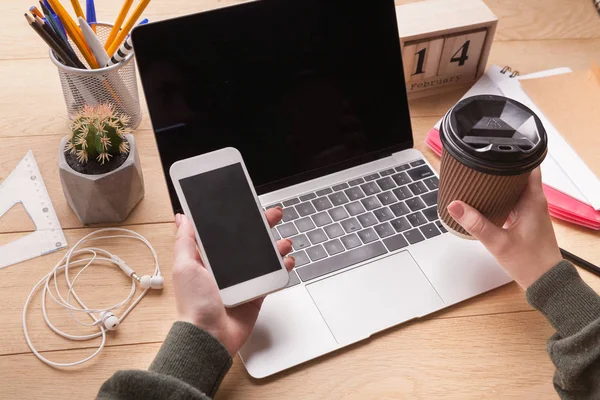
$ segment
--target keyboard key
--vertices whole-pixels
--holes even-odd
[[[397,235],[384,239],[383,242],[386,246],[390,252],[403,248],[408,246],[408,243],[405,238],[401,234],[397,234]]]
[[[281,237],[278,232],[275,228],[273,228],[271,229],[273,236],[274,240],[276,241],[281,239]]]
[[[428,192],[428,190],[424,183],[419,181],[408,185],[408,187],[414,194],[415,195],[420,195],[424,193]]]
[[[334,206],[338,206],[349,202],[348,197],[343,193],[345,192],[337,192],[328,196],[329,199]]]
[[[429,208],[422,211],[422,212],[429,221],[433,221],[437,219],[438,219],[438,210],[437,206],[436,206]]]
[[[373,173],[373,174],[368,175],[364,177],[365,181],[371,181],[379,178],[381,176],[377,173]]]
[[[360,246],[362,243],[358,236],[355,234],[351,234],[341,238],[341,240],[345,247],[349,250],[356,247]]]
[[[408,241],[411,244],[415,244],[424,240],[426,240],[418,229],[413,229],[404,233],[405,237]]]
[[[412,193],[405,185],[404,187],[398,188],[393,190],[393,194],[399,199],[397,200],[404,200],[413,197]]]
[[[391,221],[391,224],[397,232],[402,232],[404,231],[412,228],[411,224],[408,221],[405,217],[402,217]]]
[[[293,249],[297,251],[298,250],[306,248],[311,246],[311,244],[306,236],[307,235],[302,234],[302,235],[295,236],[291,238]]]
[[[362,199],[361,202],[363,205],[368,211],[373,210],[382,206],[378,199],[374,196],[372,196],[365,199]]]
[[[346,183],[343,183],[336,185],[332,187],[334,191],[339,191],[347,188],[350,186]]]
[[[368,212],[357,217],[362,226],[365,228],[375,225],[375,224],[379,223],[375,216],[372,212]]]
[[[390,206],[391,211],[393,212],[396,217],[399,217],[407,214],[410,213],[410,210],[403,201],[402,203],[397,203]]]
[[[296,226],[300,232],[305,232],[315,228],[315,226],[313,222],[310,217],[306,217],[295,221]]]
[[[417,197],[406,200],[406,204],[412,211],[416,211],[422,209],[426,207],[424,202],[418,197]]]
[[[296,270],[300,278],[304,282],[347,267],[354,265],[379,256],[383,255],[387,253],[385,246],[379,241],[347,251],[337,255]]]
[[[299,197],[300,200],[303,201],[307,201],[315,198],[318,196],[314,193],[310,193]]]
[[[417,161],[410,163],[411,168],[412,167],[415,167],[426,164],[424,160],[417,160]]]
[[[367,195],[372,195],[381,192],[381,190],[378,185],[374,182],[368,182],[360,186],[366,194]]]
[[[275,203],[277,204],[273,204],[266,207],[266,209],[269,209],[277,207],[283,208],[283,205],[280,203]]]
[[[303,217],[312,214],[316,213],[316,211],[312,204],[310,202],[306,202],[300,204],[296,206],[295,207],[299,214],[299,215]]]
[[[345,233],[343,229],[339,223],[336,223],[325,227],[324,229],[330,239],[331,239],[344,235]]]
[[[386,222],[385,223],[378,225],[374,227],[375,230],[381,238],[385,238],[385,237],[393,235],[395,232],[390,223]]]
[[[300,203],[300,200],[298,198],[294,198],[284,201],[283,204],[286,208],[287,207]]]
[[[288,255],[294,257],[295,261],[295,267],[297,268],[309,263],[310,261],[308,257],[304,251],[299,251],[301,252],[295,252]]]
[[[409,177],[406,172],[402,172],[400,173],[392,176],[392,177],[395,182],[398,186],[401,186],[412,182],[412,181]]]
[[[392,189],[396,187],[396,185],[392,179],[393,178],[387,177],[382,178],[376,181],[380,188],[384,191]]]
[[[330,201],[327,197],[320,197],[312,201],[312,203],[316,209],[316,210],[321,211],[334,207]]]
[[[322,245],[319,244],[319,245],[309,248],[305,251],[311,260],[312,262],[317,261],[327,257],[327,254],[325,250]]]
[[[423,166],[407,171],[408,175],[414,180],[418,180],[429,177],[434,176],[433,172],[427,165],[423,165]]]
[[[278,230],[281,237],[285,238],[298,234],[298,232],[293,222],[289,222],[291,223],[284,224],[277,227]]]
[[[413,227],[416,227],[427,223],[428,221],[420,212],[416,212],[416,213],[411,214],[406,217]]]
[[[397,198],[396,197],[391,191],[386,191],[388,192],[381,193],[377,195],[377,197],[384,206],[387,205],[397,202]]]
[[[394,216],[390,209],[386,207],[373,211],[378,220],[381,222],[387,221],[393,218],[394,218]]]
[[[332,222],[331,218],[327,212],[321,212],[312,216],[314,223],[319,227],[326,225]]]
[[[440,232],[433,223],[430,223],[419,228],[423,234],[427,239],[437,236],[441,234]]]
[[[344,229],[347,233],[351,233],[352,232],[357,231],[362,228],[356,218],[351,218],[341,222],[341,224]]]
[[[433,176],[424,180],[423,181],[430,190],[433,190],[438,188],[439,186],[439,180],[437,177]]]
[[[447,231],[440,220],[437,220],[435,223],[438,228],[442,233],[446,233]]]
[[[367,244],[376,240],[378,240],[378,237],[375,232],[372,228],[368,228],[358,232],[358,235],[365,244]]]
[[[300,280],[295,271],[290,271],[289,274],[289,279],[288,284],[283,288],[287,288],[292,287],[300,283]]]
[[[364,213],[366,211],[365,210],[361,203],[357,201],[350,203],[345,206],[350,215],[353,216]]]
[[[362,178],[359,178],[352,180],[347,183],[351,186],[356,186],[360,184],[364,183],[364,179]]]
[[[381,170],[380,174],[382,177],[391,175],[395,173],[395,170],[393,168],[382,171]]]
[[[329,210],[329,213],[335,222],[346,218],[349,216],[345,209],[345,208],[340,206],[335,208],[331,210]]]
[[[359,187],[355,187],[345,190],[344,192],[348,197],[351,200],[357,200],[362,198],[366,196],[364,194],[362,191]]]
[[[397,172],[401,172],[409,169],[410,168],[409,164],[405,164],[400,166],[395,168],[395,169]]]
[[[327,188],[320,190],[316,192],[317,196],[323,196],[331,193],[334,191],[330,188]]]
[[[437,204],[438,200],[438,190],[431,192],[421,196],[422,200],[429,206]]]
[[[342,244],[339,239],[336,239],[331,241],[327,242],[323,245],[331,257],[332,256],[339,253],[340,253],[345,250]]]
[[[307,236],[313,245],[315,245],[326,241],[329,240],[323,229],[317,229],[307,233]]]
[[[283,215],[282,219],[284,222],[288,222],[293,220],[299,218],[299,216],[295,208],[294,207],[290,207],[288,208],[284,208],[283,211]]]

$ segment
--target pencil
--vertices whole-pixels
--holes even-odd
[[[25,12],[25,17],[28,23],[36,32],[46,43],[54,52],[61,60],[64,64],[75,68],[75,65],[70,61],[69,57],[65,52],[48,34],[42,27],[38,25],[38,24],[33,17],[26,13]]]
[[[109,57],[111,57],[122,43],[133,27],[135,23],[139,18],[142,13],[148,4],[149,4],[150,0],[141,0],[123,27],[118,34],[114,41],[112,42],[107,50]]]
[[[110,32],[108,37],[105,42],[104,46],[105,50],[108,50],[113,41],[117,35],[126,16],[134,0],[125,0]]]
[[[69,63],[73,65],[68,66],[72,66],[82,69],[86,69],[86,68],[77,57],[75,54],[60,37],[50,26],[49,24],[45,23],[42,19],[35,15],[35,20],[37,24],[43,28],[46,32],[53,40],[64,52],[68,58]]]
[[[74,10],[77,17],[81,17],[85,19],[84,13],[78,0],[71,0],[71,4],[72,4]]]
[[[99,65],[88,47],[79,28],[64,9],[58,0],[48,0],[52,8],[62,22],[67,32],[91,68],[95,69],[99,68]]]
[[[560,249],[561,255],[567,260],[594,274],[600,277],[600,267],[597,266],[579,257],[574,254],[567,251],[561,248]]]
[[[31,6],[29,10],[32,14],[32,15],[37,16],[43,19],[44,18],[45,18],[44,16],[39,10],[36,6]]]

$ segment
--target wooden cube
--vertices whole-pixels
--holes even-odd
[[[470,87],[485,71],[487,61],[497,24],[498,19],[481,0],[431,0],[422,2],[396,6],[396,12],[403,57],[403,66],[407,92],[410,98],[426,96],[443,92],[459,87]]]

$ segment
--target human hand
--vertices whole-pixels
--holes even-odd
[[[548,211],[548,205],[542,187],[541,172],[538,167],[531,174],[528,184],[508,219],[503,228],[496,226],[473,208],[461,201],[454,201],[448,205],[449,214],[468,232],[482,243],[511,277],[523,288],[527,288],[562,259]]]
[[[189,322],[204,330],[221,342],[233,357],[246,342],[255,324],[264,298],[257,299],[233,308],[225,308],[220,296],[218,287],[213,277],[203,264],[197,246],[194,229],[191,222],[185,215],[177,214],[176,218],[177,232],[174,250],[173,281],[177,306],[178,320]],[[278,208],[266,210],[265,214],[271,227],[275,226],[282,217],[282,210]],[[290,239],[284,239],[277,242],[277,246],[281,255],[285,256],[293,249]],[[287,269],[291,270],[294,266],[294,257],[284,257],[284,263]]]

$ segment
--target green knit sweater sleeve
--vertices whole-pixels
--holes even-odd
[[[232,358],[222,344],[209,334],[189,323],[183,322],[175,322],[148,371],[118,371],[102,385],[97,397],[104,400],[137,399],[208,399],[214,396],[222,380],[232,364]]]
[[[554,387],[562,399],[600,399],[600,297],[581,278],[573,265],[566,261],[562,261],[546,273],[527,290],[527,299],[532,306],[542,312],[557,331],[548,341],[547,350],[556,368],[554,379]]]

